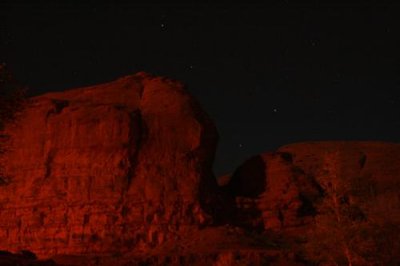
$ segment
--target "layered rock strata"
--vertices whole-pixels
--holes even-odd
[[[40,256],[49,256],[53,254],[75,254],[117,252],[145,249],[177,237],[177,232],[192,229],[210,222],[211,216],[203,210],[209,209],[217,185],[211,171],[217,136],[214,125],[181,83],[166,78],[154,77],[144,73],[139,73],[106,84],[43,95],[33,98],[15,123],[8,125],[3,133],[8,136],[6,145],[7,151],[1,158],[3,173],[0,180],[0,249],[15,251],[28,249]]]

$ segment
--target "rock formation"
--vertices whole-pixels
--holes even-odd
[[[0,159],[5,171],[0,180],[0,249],[14,251],[28,249],[41,256],[49,256],[55,254],[76,254],[122,252],[145,249],[176,237],[178,231],[190,230],[211,221],[211,216],[205,212],[210,203],[217,185],[211,171],[217,136],[215,127],[193,98],[188,94],[181,83],[164,78],[154,77],[140,72],[106,84],[56,93],[50,93],[33,98],[17,122],[6,127],[4,134],[8,135],[7,153]]]
[[[300,226],[304,224],[313,213],[309,205],[312,201],[320,196],[320,191],[318,185],[301,169],[293,164],[292,155],[285,152],[269,152],[251,158],[242,164],[235,172],[232,176],[230,182],[225,189],[229,191],[231,196],[235,198],[236,212],[236,222],[240,225],[261,230],[274,229],[272,230],[280,231],[287,228]]]
[[[305,249],[296,245],[306,243],[305,234],[313,230],[323,215],[322,204],[328,200],[329,188],[338,184],[347,189],[355,184],[356,192],[341,192],[334,200],[357,211],[355,219],[368,225],[370,218],[374,220],[373,226],[364,228],[373,235],[383,235],[390,240],[375,249],[375,253],[391,251],[375,261],[396,266],[400,259],[394,255],[400,247],[400,195],[400,145],[392,143],[328,141],[291,144],[274,151],[254,156],[245,162],[232,174],[219,178],[219,187],[211,171],[217,140],[217,132],[212,122],[179,82],[142,73],[138,73],[106,84],[33,97],[14,123],[8,123],[0,135],[6,152],[0,156],[0,248],[0,263],[7,265],[18,263],[23,265],[79,265],[307,265],[311,257],[301,257]],[[36,260],[34,253],[41,259],[53,258],[47,261]],[[371,200],[368,204],[358,193]]]
[[[230,181],[225,188],[235,198],[237,211],[236,223],[252,227],[261,225],[265,230],[269,229],[279,231],[296,228],[309,225],[315,215],[315,202],[323,198],[323,189],[321,185],[321,180],[327,160],[331,161],[334,154],[336,163],[335,168],[336,177],[342,176],[350,180],[358,178],[372,182],[377,194],[381,194],[386,198],[391,198],[392,204],[399,204],[396,200],[400,186],[400,144],[377,142],[362,142],[326,141],[324,142],[312,142],[292,144],[279,148],[277,152],[262,154],[249,159],[238,168],[232,176]]]
[[[396,143],[343,141],[323,141],[291,144],[280,148],[275,152],[265,153],[249,159],[238,168],[227,183],[227,176],[223,177],[224,190],[228,192],[234,211],[232,222],[241,227],[265,236],[269,239],[277,236],[292,252],[280,257],[293,258],[285,261],[282,265],[292,262],[298,262],[315,265],[396,265],[400,263],[400,193],[400,145]]]

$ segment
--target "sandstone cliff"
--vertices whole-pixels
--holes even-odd
[[[28,249],[41,256],[64,253],[71,254],[123,252],[144,249],[176,237],[178,231],[191,230],[210,221],[210,216],[205,212],[217,186],[211,170],[217,137],[215,127],[193,98],[187,93],[181,83],[164,78],[154,77],[140,72],[106,84],[34,97],[16,123],[8,125],[4,133],[9,136],[6,155],[0,158],[5,171],[0,180],[0,249],[15,251]]]

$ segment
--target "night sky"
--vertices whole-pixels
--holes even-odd
[[[277,1],[276,5],[215,5],[197,4],[175,5],[81,4],[0,4],[0,62],[5,62],[19,81],[29,86],[31,95],[107,82],[122,76],[142,71],[182,80],[216,123],[220,136],[215,167],[216,175],[230,172],[248,157],[289,143],[310,140],[381,140],[398,142],[400,137],[400,9],[392,6],[318,5],[291,5],[286,1]]]

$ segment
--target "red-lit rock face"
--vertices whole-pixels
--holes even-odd
[[[334,142],[316,142],[292,144],[280,148],[279,152],[286,152],[292,154],[293,158],[293,164],[300,169],[322,187],[326,186],[326,182],[340,185],[344,191],[348,191],[346,202],[352,204],[361,206],[364,210],[369,222],[384,223],[379,219],[385,219],[390,223],[399,224],[400,196],[399,192],[400,188],[400,145],[395,143],[375,142],[371,141],[367,142],[356,142],[336,141]],[[390,213],[390,215],[379,215],[379,213]],[[351,190],[357,190],[352,193]]]
[[[195,101],[184,89],[182,84],[166,79],[153,77],[140,73],[107,84],[35,97],[15,125],[8,125],[5,132],[10,135],[7,154],[1,158],[5,173],[0,182],[0,249],[15,251],[27,248],[41,256],[63,253],[72,254],[139,250],[165,241],[174,237],[176,232],[206,223],[209,217],[202,209],[209,202],[216,184],[211,172],[211,164],[213,159],[217,135],[214,126]]]
[[[237,208],[236,213],[236,219],[239,224],[249,227],[255,227],[261,229],[272,229],[280,231],[288,227],[295,227],[303,225],[306,221],[308,217],[302,214],[302,210],[306,211],[308,200],[314,199],[320,196],[320,192],[317,185],[300,169],[293,165],[290,153],[274,152],[272,153],[267,153],[251,158],[243,164],[235,171],[227,188],[235,199]]]
[[[400,145],[396,143],[379,142],[371,141],[323,141],[319,142],[298,143],[290,144],[282,147],[277,151],[291,154],[293,158],[293,164],[303,169],[306,173],[315,176],[318,182],[318,171],[327,159],[327,155],[334,153],[336,157],[338,170],[342,175],[351,176],[368,175],[374,180],[378,181],[378,184],[387,184],[391,182],[399,183],[400,177]]]
[[[277,231],[288,230],[309,225],[315,213],[314,203],[323,197],[321,182],[327,163],[334,165],[335,169],[330,169],[332,179],[339,175],[346,180],[358,178],[372,181],[377,194],[376,199],[383,201],[375,204],[378,209],[390,211],[390,207],[386,207],[381,203],[399,204],[398,191],[400,184],[400,145],[391,143],[375,142],[352,142],[326,141],[291,144],[280,148],[277,152],[264,154],[251,158],[236,170],[226,188],[236,200],[237,223],[252,227],[261,225],[265,229],[271,229]]]
[[[34,259],[31,253],[11,254],[2,250],[14,251],[30,250],[42,258],[51,257],[63,266],[77,260],[74,265],[126,265],[142,263],[148,265],[305,265],[307,261],[297,262],[298,247],[288,250],[281,243],[304,243],[305,235],[316,228],[316,224],[324,226],[324,221],[332,222],[322,208],[330,201],[325,184],[340,178],[339,186],[346,187],[349,180],[365,181],[373,190],[373,196],[358,197],[354,192],[340,198],[343,204],[356,208],[378,228],[389,217],[387,236],[394,233],[399,223],[400,145],[380,142],[313,142],[292,144],[282,147],[278,151],[261,154],[246,161],[232,175],[221,178],[219,189],[211,171],[217,137],[215,127],[192,97],[185,91],[181,83],[140,73],[107,84],[34,97],[15,124],[9,124],[0,137],[7,140],[6,145],[7,152],[0,156],[0,262],[14,265],[16,261],[38,265],[49,265]],[[388,243],[399,243],[396,236]],[[379,215],[394,211],[394,215]],[[383,248],[395,246],[387,243]]]

